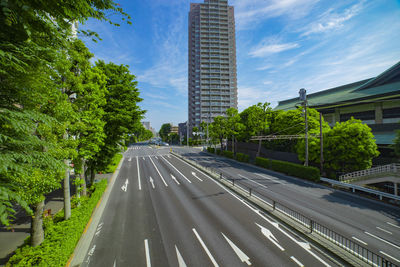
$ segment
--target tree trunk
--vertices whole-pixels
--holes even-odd
[[[69,169],[67,167],[65,171],[65,176],[63,185],[64,189],[64,219],[66,220],[70,218],[71,214],[71,208],[70,189]],[[68,160],[64,160],[64,162],[67,166],[69,165]]]
[[[82,186],[82,196],[87,196],[87,188],[85,176],[85,161],[82,157],[81,165],[82,163],[82,169],[80,175],[81,180],[83,181]]]
[[[94,182],[96,173],[95,174],[95,170],[92,166],[91,168],[90,180],[91,186]]]
[[[260,157],[261,151],[261,146],[262,142],[261,139],[259,141],[257,154],[256,157]]]
[[[34,204],[33,208],[34,214],[32,217],[31,224],[31,247],[35,247],[39,245],[43,242],[44,238],[43,222],[44,200],[43,200],[39,202],[35,204]]]

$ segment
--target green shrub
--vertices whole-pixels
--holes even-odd
[[[106,173],[114,173],[119,164],[120,161],[123,157],[123,155],[119,153],[117,153],[113,158],[112,162],[103,170]]]
[[[309,180],[316,182],[320,180],[320,174],[319,169],[313,167],[309,167],[289,162],[268,159],[257,157],[256,160],[256,165],[269,169],[289,175]]]
[[[237,153],[236,155],[236,159],[241,162],[249,162],[249,155],[242,153]]]
[[[207,147],[207,151],[210,153],[214,153],[215,152],[215,148],[211,147]]]
[[[223,151],[223,155],[226,157],[234,159],[234,153],[230,151]]]
[[[70,220],[63,220],[63,212],[58,212],[52,220],[50,217],[44,219],[45,235],[45,239],[40,246],[34,247],[27,245],[17,249],[16,253],[9,261],[6,266],[65,266],[76,246],[91,216],[93,211],[107,186],[107,180],[105,179],[91,187],[90,191],[92,192],[90,198],[82,198],[80,206],[73,209],[72,208]]]
[[[221,149],[217,149],[216,152],[217,155],[222,155],[222,150]]]

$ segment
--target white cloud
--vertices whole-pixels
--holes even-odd
[[[250,56],[255,57],[263,57],[267,56],[271,54],[278,53],[288,50],[296,48],[300,47],[299,46],[299,44],[295,43],[280,43],[282,44],[276,43],[265,43],[260,45],[259,45],[252,49],[249,53]]]
[[[358,3],[345,10],[340,14],[334,12],[333,9],[330,9],[319,16],[319,19],[315,22],[312,23],[302,30],[304,31],[300,36],[307,36],[313,34],[321,33],[334,30],[343,27],[345,22],[349,20],[360,13],[363,8],[364,0]]]

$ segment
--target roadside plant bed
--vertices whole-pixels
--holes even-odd
[[[233,159],[234,159],[234,153],[230,151],[224,151],[222,152],[223,156]]]
[[[266,158],[256,157],[256,165],[261,167],[279,172],[289,175],[317,182],[320,180],[320,174],[319,169],[315,168],[316,167],[305,166],[289,162],[268,159]]]
[[[107,186],[107,180],[105,179],[93,185],[90,189],[91,193],[90,198],[81,198],[80,205],[71,211],[71,216],[69,220],[63,220],[64,215],[62,211],[56,214],[54,218],[48,217],[44,217],[45,238],[43,242],[40,246],[34,247],[27,245],[17,249],[16,253],[9,261],[6,266],[65,266],[70,256],[73,252],[98,202]]]
[[[211,147],[207,147],[207,151],[210,153],[215,153],[215,148]]]
[[[249,161],[249,155],[242,153],[236,153],[236,158],[238,161],[248,163]]]
[[[121,153],[117,153],[113,158],[111,163],[105,168],[104,173],[114,173],[119,164],[120,160],[124,157],[123,156]]]

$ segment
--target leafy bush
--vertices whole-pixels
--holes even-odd
[[[105,168],[104,172],[107,173],[114,173],[119,164],[120,161],[123,157],[123,155],[119,153],[117,153],[113,158],[112,162]]]
[[[214,153],[215,152],[215,148],[211,147],[207,147],[207,151],[210,153]]]
[[[311,180],[316,182],[320,180],[320,174],[319,169],[313,167],[309,167],[289,162],[268,159],[257,157],[256,160],[256,165],[269,169],[289,175],[305,179]]]
[[[249,155],[242,153],[237,153],[236,155],[236,159],[241,162],[249,162]]]
[[[105,179],[91,186],[90,192],[92,191],[90,198],[81,198],[81,204],[79,207],[72,209],[70,220],[63,220],[63,212],[58,212],[52,220],[50,217],[44,218],[45,234],[45,239],[40,246],[34,247],[27,245],[17,249],[16,253],[9,261],[6,266],[65,266],[70,256],[73,252],[91,216],[94,209],[107,186],[107,180]]]
[[[223,155],[226,157],[234,159],[234,153],[230,151],[223,151]]]
[[[216,152],[217,155],[222,155],[222,150],[221,149],[217,149]]]

